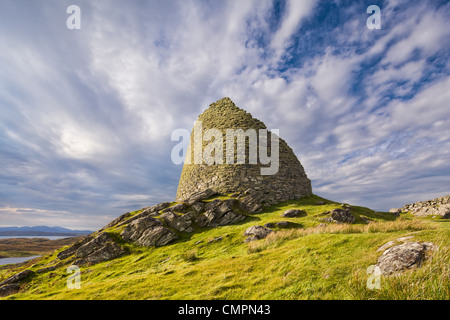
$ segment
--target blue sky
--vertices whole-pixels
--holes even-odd
[[[0,226],[45,225],[97,229],[124,212],[174,199],[181,168],[171,162],[170,153],[175,144],[169,137],[176,128],[191,129],[196,117],[213,102],[226,96],[264,122],[269,129],[277,129],[298,156],[312,182],[314,193],[333,200],[384,210],[412,202],[450,194],[450,40],[450,1],[318,1],[310,0],[272,1],[256,0],[234,1],[2,1],[0,7]],[[368,30],[366,8],[373,3],[381,8],[381,30]],[[66,7],[74,4],[81,8],[81,30],[68,30]]]

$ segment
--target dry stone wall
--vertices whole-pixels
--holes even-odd
[[[216,128],[222,132],[224,144],[223,153],[223,163],[209,165],[204,163],[200,164],[194,164],[194,150],[193,145],[194,131],[191,135],[190,154],[186,155],[191,159],[191,164],[184,164],[177,192],[176,200],[180,201],[188,198],[194,193],[208,189],[212,189],[220,193],[230,194],[257,193],[264,203],[272,204],[282,201],[301,198],[312,194],[311,183],[307,177],[301,164],[292,150],[283,139],[279,138],[279,165],[278,172],[273,175],[261,175],[261,168],[271,166],[262,164],[259,160],[256,164],[249,164],[248,141],[246,141],[245,164],[236,164],[237,155],[235,150],[235,164],[228,164],[226,160],[226,129],[241,129],[245,131],[249,129],[267,129],[263,122],[253,118],[251,114],[239,108],[228,98],[224,98],[212,104],[209,108],[200,115],[198,120],[202,121],[203,132],[209,129]],[[271,134],[269,131],[267,139],[269,156],[271,151]],[[210,142],[203,142],[203,149]]]

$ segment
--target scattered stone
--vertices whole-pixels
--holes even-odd
[[[289,209],[285,211],[284,212],[282,215],[284,217],[302,217],[307,215],[306,211],[297,209]]]
[[[277,227],[281,228],[285,228],[289,226],[289,222],[287,221],[279,221],[281,222],[277,222],[276,225]]]
[[[324,205],[325,203],[325,201],[320,201],[316,202],[316,205]]]
[[[255,226],[249,227],[244,233],[245,236],[250,236],[244,241],[247,242],[262,239],[264,239],[269,234],[273,232],[273,230],[267,228],[262,226],[257,225]]]
[[[221,236],[217,237],[215,237],[215,238],[208,241],[207,244],[214,243],[212,242],[217,242],[223,240],[223,237]]]
[[[271,228],[275,227],[275,223],[267,223],[263,226],[267,228]]]
[[[342,204],[341,203],[341,207],[344,209],[350,209],[350,205],[348,204],[344,204],[346,203]]]
[[[38,273],[45,273],[50,271],[54,271],[57,267],[58,266],[50,266],[48,267],[42,268],[36,271]]]
[[[331,218],[336,221],[344,223],[348,223],[350,224],[354,222],[355,221],[355,217],[352,215],[348,209],[340,209],[338,208],[331,211]]]
[[[426,242],[422,243],[416,242],[410,242],[402,244],[391,247],[384,251],[382,255],[378,259],[377,265],[381,270],[382,274],[388,275],[400,272],[406,269],[420,267],[423,261],[425,260],[426,252],[434,247],[433,243]]]

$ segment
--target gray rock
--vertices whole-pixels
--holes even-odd
[[[117,225],[118,227],[127,224],[129,224],[134,221],[145,217],[154,217],[160,214],[159,212],[170,205],[170,202],[165,202],[158,204],[151,207],[145,208],[139,213],[125,220],[118,223]]]
[[[355,217],[352,215],[348,209],[340,209],[338,208],[331,211],[331,218],[336,221],[344,223],[348,223],[350,224],[354,222],[355,221]]]
[[[267,228],[272,228],[276,226],[275,223],[267,223],[263,226]]]
[[[191,232],[194,230],[191,228],[192,222],[192,215],[188,214],[182,215],[181,216],[176,214],[172,212],[168,212],[161,215],[161,217],[169,227],[173,228],[181,232]]]
[[[27,269],[25,270],[20,272],[8,278],[2,282],[1,281],[0,286],[8,285],[9,284],[18,283],[20,282],[27,277],[32,275],[35,273],[32,271]]]
[[[149,228],[162,225],[161,221],[152,217],[142,217],[144,218],[137,219],[128,224],[121,233],[121,237],[126,241],[130,241],[133,242],[140,238],[143,233]]]
[[[246,242],[255,240],[264,239],[269,234],[273,232],[273,230],[267,228],[262,226],[256,225],[255,226],[249,227],[244,233],[245,236],[249,236],[250,237],[246,239]]]
[[[326,203],[323,201],[320,201],[316,202],[316,205],[323,205]]]
[[[135,243],[142,246],[152,247],[156,247],[163,246],[177,239],[178,239],[178,235],[169,229],[162,226],[155,226],[157,227],[152,227],[144,231],[142,235],[137,239]]]
[[[444,219],[450,219],[450,210],[448,210],[448,212],[447,210],[441,218]]]
[[[126,253],[126,250],[116,243],[114,241],[107,233],[103,232],[98,235],[92,240],[78,248],[75,254],[75,258],[79,259],[73,264],[80,265],[87,263],[97,263],[108,260],[116,258]]]
[[[74,255],[78,248],[92,240],[94,237],[93,235],[89,235],[75,243],[68,248],[58,253],[57,256],[58,259],[63,260]]]
[[[198,201],[194,202],[191,206],[191,208],[197,213],[199,213],[203,211],[204,209],[204,204],[202,202]]]
[[[276,225],[277,227],[281,228],[285,228],[289,226],[289,222],[287,221],[279,221],[281,222],[277,222]]]
[[[185,213],[187,211],[188,205],[187,203],[183,202],[179,203],[178,203],[171,207],[164,209],[163,212],[176,212]]]
[[[206,204],[205,207],[206,211],[198,216],[195,221],[199,227],[209,227],[222,226],[236,223],[241,221],[245,219],[245,216],[236,212],[232,210],[232,206],[236,203],[234,199],[231,201],[222,201],[218,199],[213,201]]]
[[[239,204],[241,209],[250,213],[258,213],[262,211],[263,207],[261,199],[257,194],[249,194],[244,197],[239,199]]]
[[[282,215],[284,217],[302,217],[307,215],[306,211],[297,209],[289,209],[285,211],[284,212]]]
[[[384,251],[377,261],[377,265],[380,269],[383,274],[387,275],[397,273],[410,268],[420,267],[423,261],[425,260],[426,252],[435,246],[431,243],[408,242],[403,244],[398,245],[391,247]]]
[[[10,283],[12,284],[8,284],[1,286],[0,287],[0,297],[4,297],[18,292],[20,288],[19,284],[17,283]]]

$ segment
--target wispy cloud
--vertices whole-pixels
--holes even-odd
[[[70,0],[51,5],[37,1],[3,1],[0,5],[0,162],[0,192],[1,224],[29,225],[36,223],[95,229],[122,213],[174,198],[181,169],[170,162],[170,133],[176,128],[190,129],[198,114],[212,102],[227,95],[270,127],[280,129],[280,134],[294,149],[312,180],[314,193],[337,200],[383,209],[448,193],[449,167],[445,160],[449,158],[448,106],[450,34],[447,19],[450,9],[449,2],[413,3],[406,1],[381,1],[382,30],[369,30],[364,26],[368,16],[362,3],[314,1],[191,1],[102,2],[81,1],[82,30],[71,31],[66,28],[67,10]],[[31,210],[25,216],[13,208]]]

